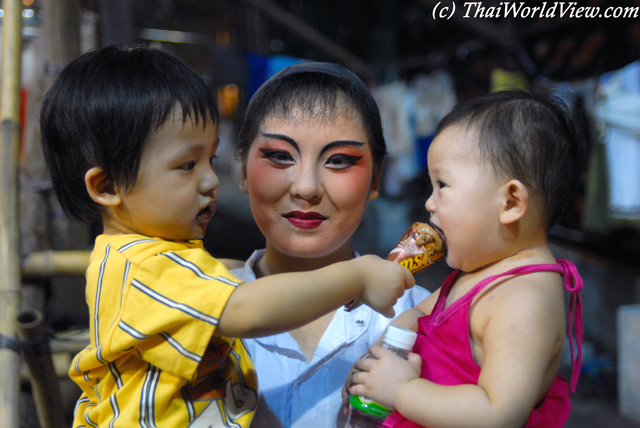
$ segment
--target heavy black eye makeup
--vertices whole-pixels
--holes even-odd
[[[357,164],[365,155],[354,155],[343,153],[337,153],[329,156],[323,165],[329,169],[340,170],[346,169]],[[288,151],[280,149],[258,148],[263,156],[279,166],[295,165],[296,161]],[[360,141],[344,140],[339,140],[328,143],[322,148],[319,155],[322,156],[327,152],[333,149],[338,149],[341,147],[362,147],[366,144]],[[272,139],[283,141],[290,145],[299,154],[301,154],[301,150],[297,142],[293,139],[285,135],[269,133],[261,133],[262,137]]]
[[[324,165],[325,166],[332,169],[346,169],[357,164],[364,156],[358,156],[343,154],[336,154],[329,157],[326,161]]]
[[[266,158],[279,165],[291,165],[295,164],[295,161],[291,155],[291,154],[286,151],[282,150],[274,149],[258,149],[263,155]]]
[[[357,164],[365,155],[352,155],[344,153],[337,153],[330,156],[323,165],[329,168],[339,170],[346,169]],[[341,140],[328,143],[321,151],[321,155],[332,149],[344,147],[363,147],[364,143],[356,141],[346,140]]]

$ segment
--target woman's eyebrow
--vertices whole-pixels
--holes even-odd
[[[344,146],[353,146],[360,147],[365,146],[363,142],[354,141],[350,140],[339,140],[330,143],[323,147],[320,154],[322,155],[323,154],[327,151],[335,147]]]
[[[291,138],[287,136],[280,134],[279,134],[262,133],[261,135],[266,138],[278,139],[284,141],[288,143],[300,154],[300,150],[298,144]]]

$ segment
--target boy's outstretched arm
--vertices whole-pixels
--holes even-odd
[[[279,274],[267,276],[241,285],[231,295],[223,311],[213,335],[229,337],[257,337],[274,334],[294,329],[338,308],[356,298],[389,318],[394,315],[393,305],[406,289],[413,287],[415,280],[407,269],[396,263],[384,260],[376,256],[368,255],[347,261],[337,263],[314,271]]]

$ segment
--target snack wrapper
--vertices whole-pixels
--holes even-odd
[[[415,222],[407,231],[386,259],[400,264],[410,270],[412,274],[417,272],[422,269],[443,258],[446,253],[446,244],[441,234],[437,228],[427,223]],[[344,309],[349,312],[361,305],[356,299],[345,305]]]
[[[416,222],[410,227],[402,238],[386,258],[388,260],[397,262],[409,269],[413,274],[420,270],[439,260],[445,256],[446,247],[445,242],[437,229],[427,223]]]

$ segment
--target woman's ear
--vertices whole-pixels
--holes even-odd
[[[511,180],[502,187],[502,202],[500,216],[500,222],[505,225],[511,224],[523,218],[528,211],[530,199],[529,192],[522,182],[518,180]]]
[[[102,168],[94,167],[89,169],[85,175],[85,182],[86,188],[92,200],[101,205],[113,207],[119,205],[121,202],[121,198],[115,185],[108,179],[105,171]]]
[[[247,172],[246,163],[244,162],[242,163],[241,172],[241,180],[239,186],[240,190],[245,193],[249,193],[249,187],[247,177]]]
[[[381,168],[378,168],[376,172],[374,168],[371,188],[369,194],[368,200],[370,201],[374,200],[379,196],[379,192],[381,177]]]

